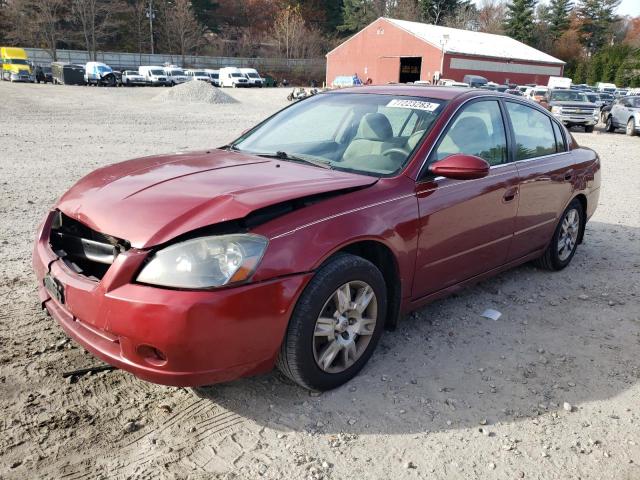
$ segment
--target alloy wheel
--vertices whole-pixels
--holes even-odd
[[[576,245],[580,227],[580,213],[574,208],[567,211],[563,219],[557,245],[558,258],[564,262],[572,253]]]
[[[313,353],[317,366],[322,370],[328,373],[339,373],[348,369],[362,356],[370,342],[376,326],[378,314],[377,298],[374,291],[370,285],[362,281],[351,281],[342,285],[329,297],[321,311],[315,325],[313,344]]]

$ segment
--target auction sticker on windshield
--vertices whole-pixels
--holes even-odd
[[[406,108],[412,109],[423,110],[433,112],[439,108],[440,104],[436,103],[416,100],[398,99],[393,99],[386,105],[387,107]]]

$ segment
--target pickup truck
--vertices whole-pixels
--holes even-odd
[[[594,103],[590,102],[585,94],[574,90],[558,89],[550,89],[539,103],[545,107],[559,120],[568,128],[575,126],[582,126],[587,133],[593,132],[594,126],[598,123],[600,111],[599,107]]]

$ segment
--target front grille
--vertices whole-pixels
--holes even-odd
[[[119,253],[129,248],[128,242],[93,230],[80,222],[69,217],[57,210],[53,221],[49,241],[51,248],[64,262],[68,267],[77,273],[95,281],[101,280]]]
[[[562,113],[567,114],[593,115],[595,111],[595,108],[583,107],[563,107],[562,109]]]

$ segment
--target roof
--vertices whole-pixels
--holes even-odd
[[[439,49],[444,47],[446,53],[488,57],[558,64],[565,64],[565,62],[516,40],[507,36],[446,27],[383,17],[383,19],[408,32]],[[448,40],[444,41],[444,35],[448,35]]]
[[[498,92],[493,92],[467,88],[457,87],[433,86],[403,85],[386,85],[358,86],[328,91],[322,94],[330,94],[330,95],[351,93],[408,96],[423,97],[444,100],[450,100],[466,93],[473,93],[479,95],[483,95],[488,92],[494,94]]]

